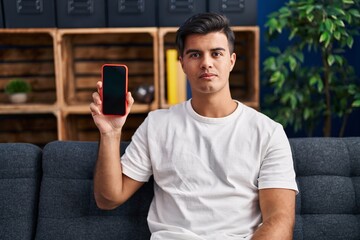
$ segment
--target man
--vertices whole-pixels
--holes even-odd
[[[97,92],[93,94],[93,102],[90,106],[94,121],[99,129],[101,137],[94,179],[94,189],[96,201],[99,207],[105,209],[113,209],[120,205],[133,195],[153,174],[154,178],[154,198],[149,210],[148,223],[152,235],[151,239],[184,239],[188,240],[215,239],[292,239],[295,210],[295,197],[297,190],[290,147],[282,126],[256,111],[231,98],[229,86],[229,75],[236,61],[234,50],[234,36],[225,17],[217,14],[206,13],[194,16],[188,20],[178,29],[176,41],[179,51],[182,67],[189,80],[192,92],[192,99],[167,109],[158,110],[151,112],[133,136],[131,143],[120,160],[119,146],[121,138],[121,131],[133,103],[131,93],[127,95],[128,107],[127,114],[123,117],[104,116],[101,112],[101,98]],[[102,83],[98,82],[98,92],[101,92]]]

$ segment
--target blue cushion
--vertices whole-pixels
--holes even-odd
[[[290,143],[292,148],[297,178],[298,185],[300,192],[297,197],[296,204],[296,222],[294,234],[294,239],[298,240],[302,239],[307,240],[318,239],[330,240],[334,239],[355,240],[360,240],[360,138],[301,138],[299,139],[290,139]]]
[[[36,226],[41,173],[41,158],[42,150],[38,147],[34,145],[25,143],[2,143],[0,146],[0,239],[3,240],[29,240],[34,238]]]
[[[118,240],[125,239],[150,239],[150,234],[146,220],[150,203],[153,195],[153,187],[151,182],[144,185],[131,199],[121,206],[114,210],[108,211],[100,210],[96,205],[93,194],[93,171],[97,157],[98,143],[92,142],[79,142],[65,141],[67,142],[56,141],[48,144],[44,147],[43,154],[43,175],[40,196],[39,218],[36,239],[50,239],[55,240],[72,239],[76,240],[83,239],[89,240],[94,239]],[[123,151],[128,143],[122,143],[121,150]]]

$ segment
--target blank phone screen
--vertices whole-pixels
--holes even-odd
[[[103,68],[103,113],[109,115],[125,115],[126,111],[126,90],[127,70],[124,66],[120,66],[104,65]]]

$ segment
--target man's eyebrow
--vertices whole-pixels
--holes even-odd
[[[218,47],[218,48],[211,49],[211,51],[226,51],[225,48]]]
[[[185,52],[185,54],[194,53],[198,53],[202,51],[194,49],[189,49]]]
[[[198,53],[202,51],[195,49],[189,49],[185,52],[185,54],[194,53]],[[212,51],[226,51],[225,48],[217,47],[219,48],[214,48],[210,50]]]

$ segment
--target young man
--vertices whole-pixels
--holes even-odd
[[[225,17],[217,14],[206,13],[194,16],[185,22],[177,31],[177,41],[182,67],[190,82],[192,93],[192,99],[167,109],[152,111],[138,129],[120,162],[119,146],[121,138],[121,131],[127,116],[122,117],[104,116],[101,112],[101,98],[97,92],[93,94],[93,102],[90,106],[94,121],[99,129],[101,136],[97,163],[94,178],[94,188],[96,201],[99,207],[105,209],[112,209],[122,204],[153,175],[154,179],[154,197],[149,211],[148,222],[152,235],[151,239],[164,239],[168,240],[183,239],[189,240],[214,239],[292,239],[295,210],[295,197],[297,189],[290,147],[282,126],[256,111],[231,98],[229,86],[229,75],[236,61],[234,50],[234,36]],[[129,114],[133,101],[130,92],[127,96]],[[102,85],[100,81],[97,86],[100,93]]]

